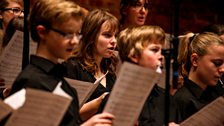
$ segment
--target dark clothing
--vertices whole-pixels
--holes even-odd
[[[66,67],[67,67],[67,77],[70,78],[82,81],[90,82],[94,83],[96,80],[96,79],[93,74],[88,71],[82,67],[80,63],[79,63],[75,57],[73,57],[67,60],[67,61],[62,64]],[[116,75],[114,74],[108,73],[106,76],[106,87],[105,87],[101,84],[98,86],[90,97],[87,102],[97,98],[103,94],[105,92],[110,92],[112,89],[116,79]],[[104,108],[99,108],[99,110],[102,110]],[[104,107],[104,105],[101,105],[101,107]],[[105,101],[101,102],[104,103],[105,103]]]
[[[222,75],[221,80],[222,81],[218,81],[218,83],[216,87],[216,89],[219,97],[220,96],[224,96],[224,75]]]
[[[164,123],[164,119],[165,113],[164,115],[165,109],[165,90],[156,85],[155,85],[147,99],[145,103],[141,113],[139,117],[139,126],[161,126],[165,125]],[[169,115],[170,121],[175,121],[177,117],[176,116],[176,112],[174,103],[172,98],[170,95],[170,110]]]
[[[3,92],[4,88],[0,88],[0,99],[4,99]]]
[[[183,121],[195,113],[208,104],[214,100],[218,97],[216,90],[213,89],[216,89],[212,87],[208,87],[204,90],[192,81],[186,78],[184,80],[184,86],[178,90],[174,96],[180,116],[182,120],[179,120],[180,122]]]
[[[63,73],[64,75],[66,69],[60,64],[55,64],[52,62],[46,59],[36,56],[32,55],[31,58],[30,63],[19,75],[13,84],[11,94],[12,94],[18,91],[23,88],[33,88],[42,90],[52,92],[60,81],[62,82],[61,88],[73,98],[72,102],[67,111],[60,125],[63,126],[77,126],[81,123],[81,119],[79,115],[79,105],[78,100],[77,93],[75,89],[69,86],[69,85],[63,78]]]

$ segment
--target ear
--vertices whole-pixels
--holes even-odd
[[[191,55],[191,62],[193,67],[197,67],[198,65],[198,61],[199,57],[198,54],[194,53]]]
[[[38,34],[41,39],[43,39],[47,33],[47,29],[42,25],[38,25],[36,28]]]
[[[139,61],[139,57],[134,56],[130,54],[129,53],[128,57],[130,60],[137,64]]]

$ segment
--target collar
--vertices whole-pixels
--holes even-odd
[[[203,93],[204,92],[202,88],[200,87],[195,83],[187,78],[184,78],[184,83],[185,87],[187,87],[192,94],[198,99],[200,99]]]
[[[35,55],[31,55],[30,62],[33,66],[34,65],[39,68],[45,72],[49,74],[53,74],[60,77],[63,77],[66,72],[66,68],[61,64],[57,63],[59,64],[56,64],[49,60],[42,57],[40,57]]]
[[[40,68],[47,73],[48,73],[53,69],[56,64],[49,60],[39,56],[33,55],[31,55],[30,59],[30,63],[33,65],[38,66],[36,67]]]
[[[154,97],[158,97],[166,92],[165,91],[165,90],[160,87],[156,84],[155,84],[149,96],[149,99],[152,99]]]

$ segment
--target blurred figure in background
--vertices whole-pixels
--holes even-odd
[[[24,12],[23,7],[24,9],[23,4],[23,0],[1,0],[0,3],[0,26],[3,31],[4,32],[7,26],[11,19],[13,19],[15,17],[23,18],[24,17],[24,13],[22,12]]]
[[[146,19],[148,15],[149,10],[151,7],[151,0],[121,0],[120,5],[120,14],[121,18],[120,19],[120,23],[122,28],[120,29],[125,29],[127,27],[140,26],[145,24]]]

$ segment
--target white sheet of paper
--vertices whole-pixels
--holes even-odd
[[[181,123],[180,126],[224,126],[224,111],[223,113],[224,107],[224,97],[221,96],[209,104],[193,115]]]
[[[94,84],[99,84],[108,73],[108,70],[106,73],[95,81]]]
[[[5,103],[12,107],[12,108],[16,110],[21,107],[22,107],[25,102],[26,97],[25,99],[26,91],[25,89],[21,89],[21,90],[13,94],[5,99],[4,102]]]
[[[95,90],[100,83],[100,82],[103,78],[104,77],[107,75],[105,74],[104,76],[99,79],[94,82],[96,83],[87,82],[73,79],[67,78],[64,79],[69,83],[69,85],[72,87],[76,89],[78,96],[79,101],[79,105],[80,107],[88,100],[91,95]]]
[[[0,57],[0,78],[3,78],[5,81],[5,87],[6,87],[10,88],[12,85],[15,79],[18,75],[22,69],[22,64],[23,46],[23,32],[17,30],[12,37],[12,38],[8,44],[3,51]],[[33,42],[30,42],[30,54],[34,54],[36,52],[37,44]]]
[[[53,94],[50,92],[45,91],[37,89],[32,89],[26,88],[26,100],[23,106],[17,110],[13,112],[13,113],[7,121],[5,125],[6,126],[59,126],[61,121],[63,118],[72,100],[58,95]]]
[[[98,86],[104,77],[107,75],[108,71],[107,70],[106,74],[105,74],[95,81],[94,83],[82,81],[68,78],[65,77],[65,79],[69,84],[71,86],[76,89],[76,90],[78,94],[79,104],[80,108],[89,98]]]
[[[60,81],[52,93],[57,95],[61,96],[71,99],[73,98],[68,94],[61,88],[62,82]]]
[[[104,111],[111,113],[115,115],[115,119],[113,123],[113,126],[133,126],[137,120],[143,106],[156,81],[157,81],[159,75],[156,71],[133,64],[125,62],[122,66],[121,68],[115,84],[111,93],[108,101],[105,107]]]

